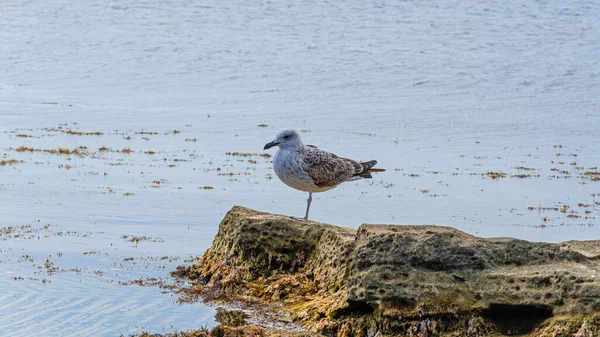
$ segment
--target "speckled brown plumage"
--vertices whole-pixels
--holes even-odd
[[[343,158],[336,155],[319,149],[313,146],[306,146],[301,150],[304,158],[305,167],[303,169],[308,172],[316,185],[321,187],[334,186],[353,179],[353,177],[370,178],[372,177],[368,170],[378,163],[374,160],[362,163],[347,158]]]

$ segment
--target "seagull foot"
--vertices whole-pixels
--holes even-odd
[[[297,221],[308,221],[308,219],[307,218],[303,218],[292,216],[290,218]]]

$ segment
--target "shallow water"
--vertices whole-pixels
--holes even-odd
[[[352,227],[365,223],[423,224],[450,225],[479,236],[510,236],[537,241],[599,239],[600,182],[593,180],[598,169],[600,69],[600,5],[593,1],[543,2],[408,1],[402,2],[290,2],[91,1],[68,4],[56,0],[43,2],[5,1],[0,4],[0,159],[24,161],[0,167],[0,227],[32,225],[0,236],[0,335],[78,335],[112,336],[146,330],[158,333],[214,325],[214,309],[200,305],[176,305],[172,296],[158,288],[122,284],[145,278],[168,278],[168,272],[208,248],[222,216],[235,204],[270,212],[302,216],[307,196],[283,185],[273,174],[269,158],[257,155],[282,127],[298,128],[305,142],[355,159],[376,159],[387,170],[370,181],[351,182],[315,197],[310,212],[314,220]],[[22,145],[37,150],[86,147],[80,156],[15,150]],[[253,153],[249,158],[225,154],[229,152]],[[67,134],[68,129],[102,135]],[[150,237],[135,244],[131,236]],[[505,173],[495,180],[488,172]]]

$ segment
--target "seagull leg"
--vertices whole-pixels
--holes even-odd
[[[304,219],[304,220],[308,220],[309,211],[312,200],[312,192],[309,192],[309,196],[307,200],[307,206],[306,213]]]
[[[312,202],[312,192],[309,192],[309,197],[307,200],[307,204],[306,213],[304,218],[294,217],[290,217],[293,219],[299,221],[306,221],[308,220],[308,216],[311,202]]]

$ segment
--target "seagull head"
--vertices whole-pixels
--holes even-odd
[[[264,146],[264,151],[272,147],[277,146],[281,148],[289,148],[301,146],[303,145],[300,139],[299,135],[295,130],[291,129],[287,129],[279,132],[276,137],[272,142],[268,143]]]

